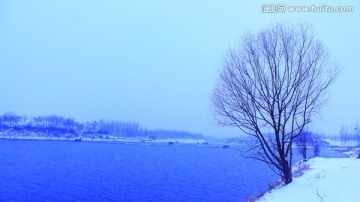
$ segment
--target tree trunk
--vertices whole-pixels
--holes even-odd
[[[282,172],[283,174],[282,179],[285,184],[286,185],[291,183],[292,181],[292,175],[291,168],[288,163],[288,161],[285,161]]]

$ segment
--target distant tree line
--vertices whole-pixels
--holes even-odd
[[[342,145],[345,146],[359,146],[360,144],[360,123],[356,123],[358,124],[354,124],[352,127],[342,126],[339,132],[339,136],[336,138],[340,140]]]
[[[313,154],[316,157],[320,155],[321,147],[322,145],[322,141],[319,135],[313,133],[309,131],[303,131],[294,141],[296,147],[298,151],[302,156],[304,161],[305,161],[308,159],[307,152],[308,154],[308,149],[312,148]]]
[[[108,121],[102,120],[96,121],[78,122],[72,118],[68,118],[56,115],[29,117],[25,115],[19,115],[9,112],[4,114],[0,115],[0,133],[3,135],[14,136],[19,135],[23,136],[30,135],[54,137],[58,137],[73,138],[77,137],[98,138],[107,139],[117,137],[137,138],[158,139],[176,138],[183,139],[204,139],[203,135],[180,131],[160,130],[148,130],[140,124],[136,122]]]

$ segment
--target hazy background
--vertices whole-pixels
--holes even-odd
[[[9,112],[34,116],[40,115],[57,114],[81,121],[104,119],[114,119],[124,121],[137,121],[151,129],[159,128],[199,132],[205,135],[239,135],[240,131],[221,128],[216,125],[212,116],[210,97],[219,71],[223,55],[230,46],[235,46],[243,33],[247,31],[256,32],[277,22],[293,23],[304,22],[312,25],[318,36],[324,43],[333,58],[343,65],[343,70],[337,82],[330,91],[331,99],[319,118],[312,123],[311,127],[314,131],[329,134],[336,134],[342,125],[352,125],[360,120],[360,58],[359,53],[360,37],[360,4],[356,1],[315,1],[289,2],[287,6],[327,5],[332,6],[355,6],[355,13],[261,13],[261,7],[267,1],[257,1],[253,3],[245,3],[241,1],[144,1],[105,1],[77,0],[51,1],[47,0],[31,1],[1,0],[0,8],[0,113]]]

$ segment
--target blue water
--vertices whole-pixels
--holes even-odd
[[[0,199],[7,201],[245,201],[247,197],[265,189],[269,183],[279,178],[273,175],[267,166],[262,163],[242,157],[240,152],[234,149],[228,149],[182,145],[168,146],[170,145],[118,144],[82,142],[56,141],[7,140],[0,140]]]

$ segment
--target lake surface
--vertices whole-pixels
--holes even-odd
[[[259,192],[267,187],[269,183],[278,180],[265,164],[249,159],[243,158],[240,152],[235,149],[228,149],[190,145],[129,144],[56,141],[12,140],[0,140],[0,198],[4,201],[246,201],[246,198]]]

